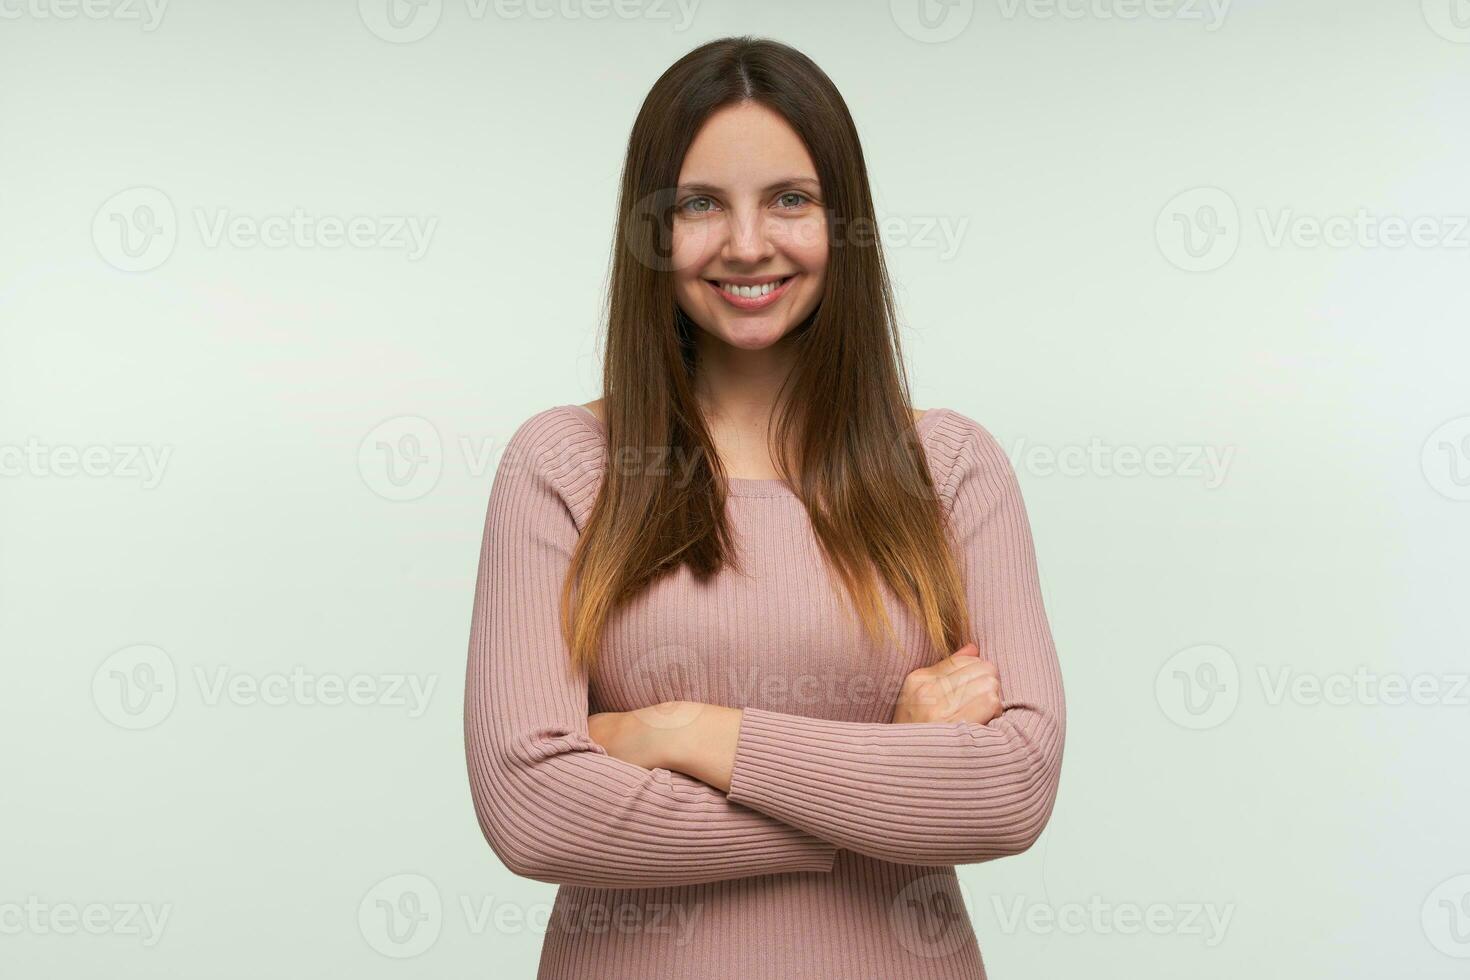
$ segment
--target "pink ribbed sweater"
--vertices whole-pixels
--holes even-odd
[[[480,826],[495,854],[517,875],[560,884],[541,952],[539,980],[675,978],[686,980],[975,980],[986,975],[954,868],[1023,852],[1038,838],[1054,806],[1065,733],[1062,677],[1043,607],[1029,526],[1013,470],[1000,446],[981,425],[953,409],[931,408],[916,424],[960,564],[981,652],[999,668],[1004,712],[990,723],[889,724],[903,676],[952,652],[933,650],[917,620],[880,584],[900,644],[895,650],[873,645],[830,585],[805,509],[779,480],[732,479],[726,509],[748,576],[728,568],[705,584],[681,568],[613,617],[590,680],[571,671],[557,619],[558,594],[577,538],[589,517],[607,458],[605,429],[579,405],[559,405],[526,418],[508,442],[490,491],[473,610],[466,688],[465,735],[471,790]],[[678,772],[645,769],[610,756],[586,734],[589,713],[630,710],[668,700],[689,700],[744,708],[728,794]]]

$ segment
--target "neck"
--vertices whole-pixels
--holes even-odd
[[[763,432],[779,406],[780,389],[794,366],[795,349],[785,340],[759,350],[737,348],[703,333],[699,341],[698,362],[694,384],[696,396],[707,423],[713,428],[726,428],[750,433]]]

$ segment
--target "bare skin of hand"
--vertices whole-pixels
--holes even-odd
[[[722,791],[728,791],[742,715],[741,709],[688,701],[671,701],[629,712],[602,712],[588,716],[589,736],[612,756],[648,769],[663,768],[684,773]]]
[[[907,675],[901,688],[892,723],[941,722],[959,721],[985,724],[1000,715],[1002,697],[997,668],[993,663],[980,657],[977,645],[972,642],[936,664],[913,671]]]
[[[663,767],[662,729],[646,724],[635,712],[603,712],[590,715],[588,720],[589,736],[611,755],[622,760],[650,769]]]

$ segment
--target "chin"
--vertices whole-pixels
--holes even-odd
[[[765,346],[773,339],[775,331],[731,322],[721,317],[711,316],[705,311],[701,316],[694,320],[701,332],[732,347],[755,349]]]
[[[791,328],[787,327],[779,330],[761,330],[757,331],[747,330],[720,330],[717,334],[725,343],[732,347],[747,350],[761,350],[775,345],[790,333]]]

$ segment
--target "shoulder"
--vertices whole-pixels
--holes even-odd
[[[504,445],[497,467],[496,480],[518,476],[520,480],[561,497],[581,525],[588,514],[602,475],[604,448],[594,420],[576,405],[564,404],[539,410],[516,423]]]
[[[924,441],[941,501],[947,509],[951,506],[962,484],[979,484],[992,493],[1009,491],[1015,484],[1013,468],[1003,447],[990,430],[972,417],[952,408],[942,407],[928,410],[934,419],[924,419],[927,424]]]
[[[592,426],[597,425],[588,414],[586,406],[567,403],[541,409],[524,418],[513,427],[510,442],[543,448],[558,446],[570,439],[575,441]]]

